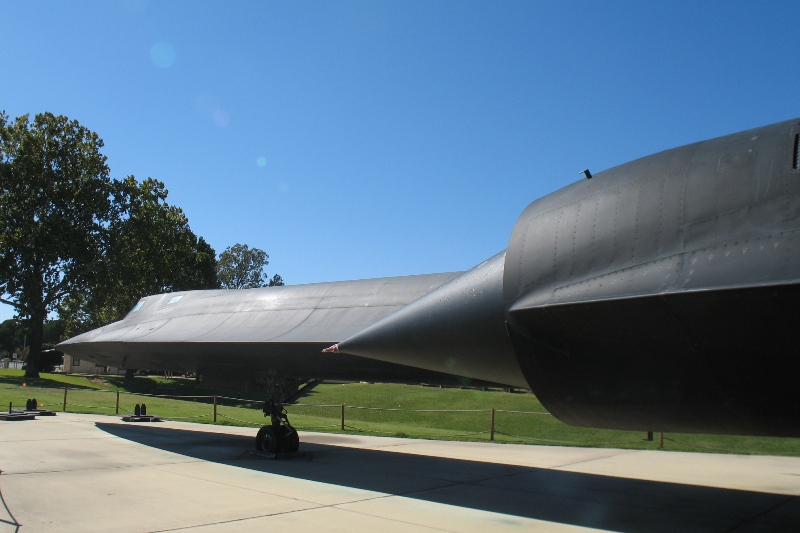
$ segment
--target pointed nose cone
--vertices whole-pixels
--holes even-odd
[[[497,255],[337,345],[340,352],[482,380],[519,387],[529,387],[520,370],[505,328],[505,306],[502,287],[505,252]]]

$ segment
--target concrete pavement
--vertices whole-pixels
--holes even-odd
[[[795,458],[468,443],[308,433],[300,433],[305,458],[276,461],[252,456],[255,429],[170,422],[131,425],[111,416],[61,414],[32,421],[0,422],[0,532],[151,532],[162,531],[233,532],[279,528],[290,531],[468,532],[613,530],[618,531],[796,531],[800,525],[800,459]]]

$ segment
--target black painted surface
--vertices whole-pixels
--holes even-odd
[[[800,369],[797,360],[800,332],[793,309],[800,296],[800,285],[675,294],[541,307],[512,313],[511,324],[512,340],[530,384],[545,407],[561,420],[574,425],[630,430],[790,436],[800,437]]]

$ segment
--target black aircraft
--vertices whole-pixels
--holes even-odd
[[[531,203],[517,221],[506,250],[466,272],[242,290],[193,291],[144,297],[123,320],[65,341],[58,348],[71,355],[108,366],[192,371],[207,384],[244,389],[264,387],[271,424],[259,430],[257,445],[262,451],[296,451],[298,439],[281,406],[323,379],[421,383],[491,383],[530,388],[553,415],[572,425],[631,430],[786,436],[800,437],[800,313],[796,313],[800,267],[800,120],[796,119],[661,152],[597,173]]]

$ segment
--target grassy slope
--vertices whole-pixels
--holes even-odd
[[[658,449],[658,434],[653,442],[644,441],[645,433],[577,428],[561,423],[546,412],[534,395],[501,392],[435,388],[415,386],[368,384],[322,384],[302,399],[300,405],[287,407],[291,421],[297,428],[339,432],[341,405],[345,403],[346,433],[357,433],[465,440],[489,440],[490,409],[497,409],[495,424],[495,441],[506,442],[642,449]],[[22,371],[0,370],[0,409],[12,402],[16,406],[23,406],[27,398],[36,398],[40,404],[57,411],[63,409],[64,385],[71,387],[67,394],[67,411],[115,414],[116,392],[120,391],[120,414],[132,412],[136,403],[147,403],[149,413],[168,418],[213,423],[213,409],[208,398],[192,401],[141,397],[130,393],[208,395],[214,392],[197,388],[192,380],[137,377],[130,385],[122,377],[108,376],[88,377],[58,374],[42,374],[41,380],[24,380]],[[666,434],[664,448],[669,450],[800,456],[800,439]],[[260,426],[265,422],[259,406],[237,401],[219,401],[217,413],[217,424]],[[436,410],[441,409],[480,410],[476,412],[412,412],[407,410]],[[382,410],[360,409],[350,406],[374,407]],[[522,411],[535,413],[511,413],[506,411]]]

